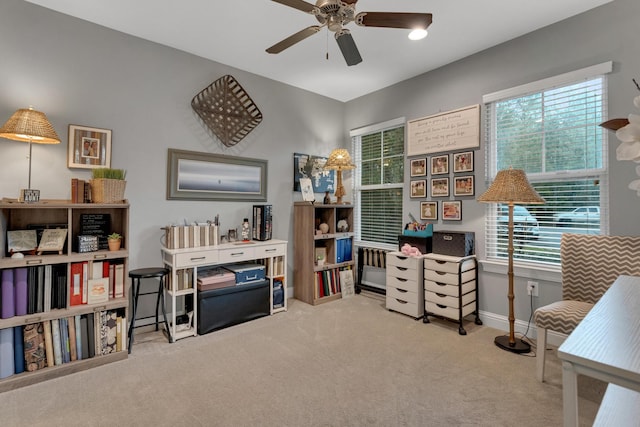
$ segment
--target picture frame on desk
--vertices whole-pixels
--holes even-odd
[[[214,200],[237,201],[267,201],[267,161],[265,160],[173,149],[169,148],[167,162],[167,183],[166,196],[167,200]]]
[[[104,129],[86,126],[70,124],[68,135],[68,168],[94,169],[99,168],[111,168],[111,149],[112,131],[108,129]]]

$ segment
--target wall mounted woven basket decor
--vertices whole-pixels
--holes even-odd
[[[239,83],[230,75],[225,75],[204,89],[192,99],[191,106],[205,124],[225,146],[230,147],[235,145],[248,135],[262,120],[262,114],[253,101]]]

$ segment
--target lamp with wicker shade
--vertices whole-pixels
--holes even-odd
[[[326,169],[337,171],[337,182],[335,194],[337,199],[336,204],[343,204],[342,199],[346,194],[342,181],[342,170],[355,169],[355,165],[351,163],[351,158],[349,152],[345,149],[334,149],[331,153],[324,167]]]
[[[60,139],[44,113],[37,111],[30,107],[29,109],[18,109],[0,129],[0,137],[29,143],[29,166],[28,189],[21,190],[20,196],[20,200],[34,202],[39,200],[39,190],[31,189],[31,173],[32,143],[43,144],[60,144]]]
[[[546,202],[529,183],[523,170],[508,168],[510,169],[499,171],[490,187],[476,200],[486,203],[503,203],[508,205],[508,290],[509,312],[509,336],[497,336],[494,341],[497,346],[505,350],[517,353],[526,353],[530,351],[530,345],[521,339],[515,340],[514,325],[515,320],[514,309],[514,303],[513,240],[513,210],[514,204],[542,204]]]

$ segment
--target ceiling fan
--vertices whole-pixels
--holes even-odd
[[[365,12],[355,13],[355,6],[358,0],[317,0],[315,5],[302,0],[271,0],[273,1],[305,12],[314,15],[320,24],[310,26],[288,37],[268,48],[266,52],[273,54],[279,53],[297,43],[316,33],[326,26],[328,30],[335,33],[335,38],[347,64],[351,66],[360,63],[362,59],[349,30],[343,27],[354,20],[357,25],[367,27],[401,28],[406,29],[426,29],[432,22],[432,14],[428,13]]]

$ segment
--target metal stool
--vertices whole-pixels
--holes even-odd
[[[160,301],[162,301],[162,311],[167,334],[169,342],[172,342],[170,329],[167,321],[167,317],[165,305],[164,290],[164,278],[172,271],[168,269],[160,267],[153,267],[151,268],[143,268],[130,271],[128,274],[132,281],[133,293],[133,312],[129,326],[128,353],[131,353],[133,338],[133,331],[135,323],[138,304],[138,298],[140,294],[140,283],[141,279],[152,278],[159,278],[159,284],[157,292],[156,311],[155,323],[156,331],[159,331],[159,312]],[[151,294],[151,292],[142,294]]]

